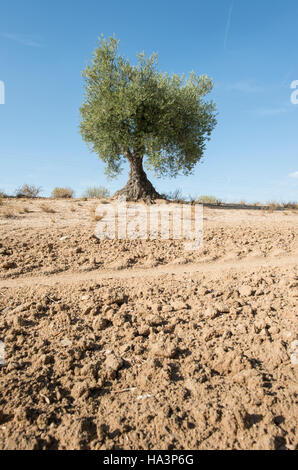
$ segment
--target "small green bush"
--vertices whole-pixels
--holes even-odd
[[[56,187],[52,192],[52,198],[62,198],[69,199],[74,197],[74,191],[72,188],[68,187],[63,188],[61,187]]]
[[[84,193],[83,196],[85,198],[95,198],[93,199],[105,198],[110,197],[110,191],[106,188],[102,186],[97,187],[95,186],[93,187],[88,187]]]
[[[209,195],[202,195],[197,199],[197,203],[206,204],[221,204],[222,202],[223,201],[213,196]]]
[[[36,187],[38,186],[25,184],[20,187],[16,189],[15,194],[17,198],[35,198],[41,193],[42,189],[41,187]]]

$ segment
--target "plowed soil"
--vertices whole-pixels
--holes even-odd
[[[0,449],[294,449],[298,448],[297,429],[297,375],[298,353],[297,317],[298,275],[298,213],[290,210],[277,212],[244,210],[204,209],[204,243],[199,251],[185,251],[181,240],[99,240],[94,237],[96,201],[22,200],[5,200],[0,208],[0,336],[4,349],[4,357],[0,366]]]

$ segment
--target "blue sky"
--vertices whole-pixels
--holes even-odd
[[[150,0],[115,0],[111,2],[98,0],[12,0],[1,3],[0,20],[0,79],[5,85],[5,104],[0,106],[0,189],[12,193],[16,187],[26,182],[44,187],[44,195],[49,195],[54,186],[72,186],[79,197],[87,186],[103,185],[114,191],[123,186],[127,178],[127,167],[117,180],[106,180],[103,165],[96,155],[89,152],[78,132],[80,106],[83,94],[81,71],[89,60],[101,33],[108,37],[114,34],[120,41],[120,53],[135,61],[136,51],[159,52],[159,68],[165,72],[206,74],[214,78],[215,86],[211,96],[218,104],[218,124],[207,147],[203,163],[198,165],[193,176],[173,179],[157,179],[149,174],[150,178],[160,192],[167,192],[180,187],[185,195],[211,194],[229,201],[281,201],[298,200],[298,143],[297,138],[298,106],[291,103],[291,82],[298,79],[298,0],[203,0]]]

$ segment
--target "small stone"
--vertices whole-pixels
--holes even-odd
[[[219,315],[219,313],[217,309],[213,307],[209,306],[206,310],[205,314],[207,318],[214,319],[218,317]]]
[[[136,400],[140,400],[147,399],[152,397],[152,395],[148,393],[145,393],[147,394],[137,396]]]
[[[150,315],[147,319],[148,322],[150,326],[159,326],[163,323],[163,319],[158,315]]]
[[[278,334],[280,331],[280,330],[277,326],[273,326],[269,328],[269,333],[272,335]]]
[[[173,301],[175,302],[171,302],[171,304],[172,308],[176,311],[188,309],[188,305],[185,302],[181,301]]]
[[[170,305],[163,305],[162,308],[162,312],[167,313],[171,312],[173,309],[174,308]]]
[[[83,382],[79,382],[74,385],[71,390],[71,394],[73,398],[77,399],[88,393],[88,388],[87,384]]]
[[[96,317],[92,324],[93,328],[95,331],[99,331],[103,330],[108,327],[110,323],[108,319],[101,316],[97,316],[99,317]]]
[[[6,371],[9,372],[14,370],[18,370],[20,368],[20,364],[18,362],[14,361],[13,361],[9,363],[8,364],[6,368]]]
[[[0,312],[3,314],[7,313],[12,310],[11,307],[7,307],[5,308]]]
[[[291,363],[294,365],[298,365],[298,353],[296,352],[297,353],[292,353],[290,357]]]
[[[184,257],[179,257],[181,258],[176,258],[173,263],[174,264],[182,265],[187,263],[187,259]]]
[[[259,319],[261,320],[256,321],[254,325],[255,332],[258,333],[264,329],[266,328],[266,321],[263,319]]]
[[[176,346],[172,344],[166,345],[162,342],[158,343],[156,343],[152,345],[151,350],[151,354],[158,357],[169,358],[174,358],[176,354],[177,350]]]
[[[140,336],[145,336],[143,337],[149,336],[150,332],[149,326],[148,328],[146,325],[142,325],[144,326],[140,326],[137,331]]]
[[[60,343],[63,347],[67,347],[72,345],[72,342],[67,338],[65,338],[61,340]]]
[[[118,371],[123,365],[123,360],[115,355],[116,354],[112,353],[108,355],[105,362],[106,367],[113,370]]]
[[[13,262],[5,262],[7,263],[3,263],[1,267],[4,269],[9,270],[9,269],[13,269],[17,268],[17,264]]]
[[[243,286],[238,289],[238,290],[241,297],[250,296],[252,296],[254,292],[254,291],[251,286]]]
[[[13,319],[13,323],[14,327],[24,326],[25,324],[24,320],[23,320],[22,316],[18,315]]]
[[[88,306],[83,310],[83,314],[86,315],[87,315],[92,311],[93,307],[92,306]]]
[[[107,374],[107,377],[111,379],[115,379],[118,371],[123,365],[124,364],[123,360],[115,355],[116,354],[111,353],[111,354],[107,356],[105,363],[106,370]]]
[[[216,309],[218,313],[222,314],[227,313],[229,313],[230,309],[225,304],[221,304],[221,303],[217,305],[216,304]]]
[[[154,313],[157,313],[161,311],[162,309],[162,305],[158,303],[155,303],[151,305],[151,308]]]

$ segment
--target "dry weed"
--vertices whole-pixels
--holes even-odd
[[[106,212],[102,215],[100,215],[96,214],[96,210],[97,206],[95,206],[90,208],[90,215],[93,220],[97,222],[101,220],[102,220],[102,219],[106,213]]]
[[[47,204],[44,203],[39,206],[41,210],[42,211],[46,213],[55,213],[56,211],[51,207]]]
[[[52,192],[52,196],[53,198],[57,198],[70,199],[74,197],[74,191],[72,188],[68,187],[63,188],[61,187],[56,187]]]
[[[3,211],[1,212],[1,216],[8,219],[16,217],[16,215],[14,207],[5,207]]]

